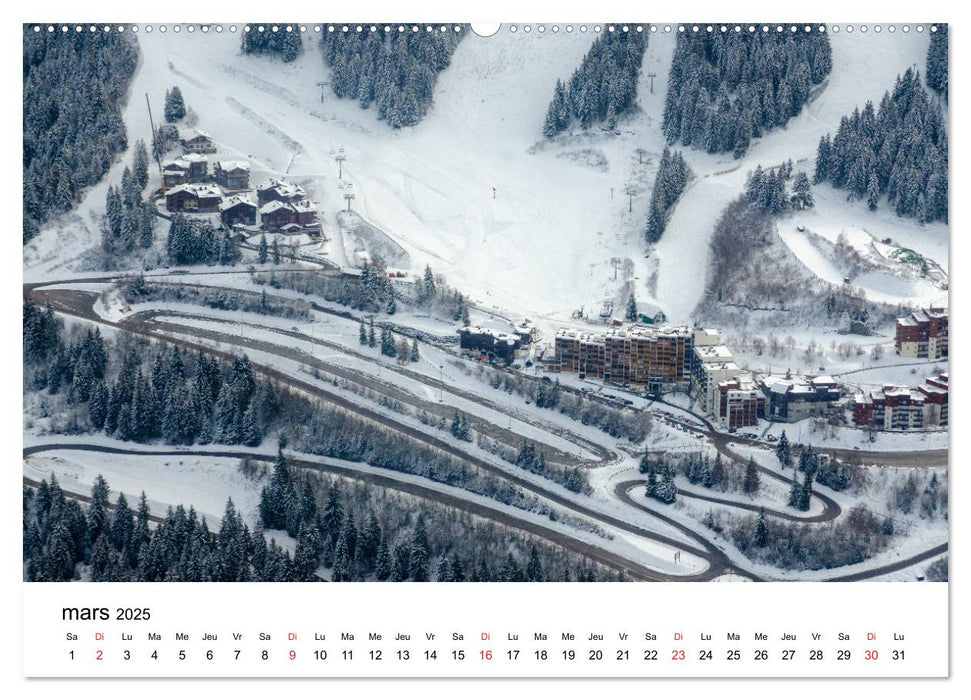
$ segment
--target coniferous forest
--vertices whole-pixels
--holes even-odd
[[[140,140],[135,143],[131,166],[124,168],[120,185],[109,185],[106,195],[105,206],[105,217],[102,226],[102,252],[106,261],[111,257],[123,256],[139,249],[147,249],[153,245],[157,210],[151,199],[143,199],[148,180],[149,157],[145,142]]]
[[[251,534],[230,503],[217,535],[189,509],[176,508],[151,529],[144,497],[135,517],[124,499],[109,507],[107,483],[96,482],[87,510],[77,502],[78,493],[65,497],[53,479],[24,490],[25,574],[26,580],[68,580],[77,577],[99,580],[315,580],[318,565],[333,567],[332,580],[593,580],[614,575],[560,548],[498,525],[456,521],[454,512],[443,506],[428,506],[437,524],[426,533],[409,519],[415,506],[407,498],[392,508],[389,495],[345,500],[339,487],[327,488],[327,505],[323,505],[324,486],[298,469],[290,469],[280,455],[271,478],[265,478],[260,510],[260,528]],[[257,446],[274,433],[300,451],[416,474],[493,498],[500,503],[559,518],[529,494],[456,459],[392,431],[288,391],[259,376],[246,356],[226,359],[122,336],[107,341],[98,330],[63,325],[51,311],[26,301],[23,311],[25,393],[60,417],[47,428],[61,434],[101,433],[125,441],[171,445],[214,444]],[[298,542],[292,557],[262,536],[262,528],[287,530]],[[378,535],[374,549],[357,538],[374,535],[376,517],[387,536]],[[268,476],[257,467],[242,465],[244,475],[258,481]]]
[[[824,81],[831,71],[831,49],[826,33],[816,32],[686,32],[680,34],[670,73],[662,127],[669,144],[680,143],[710,152],[733,152],[737,159],[747,152],[751,139],[759,137],[774,128],[783,126],[798,113],[811,96],[813,87]]]
[[[652,193],[647,229],[645,234],[648,243],[656,243],[661,237],[667,224],[671,209],[683,192],[690,176],[690,172],[680,151],[671,152],[669,148],[665,148],[660,162]]]
[[[936,24],[936,31],[931,32],[926,64],[926,79],[928,87],[942,95],[944,99],[948,100],[948,24]]]
[[[211,531],[204,517],[200,519],[193,508],[171,507],[164,518],[151,516],[145,492],[134,510],[122,493],[112,505],[108,483],[100,475],[96,480],[86,507],[64,493],[53,474],[50,481],[44,480],[35,488],[25,487],[23,497],[24,523],[23,550],[25,581],[68,581],[81,578],[94,581],[298,581],[292,557],[273,541],[268,544],[261,531],[251,532],[229,501],[218,531]]]
[[[529,494],[489,474],[470,468],[461,460],[373,422],[277,386],[271,379],[261,379],[246,355],[225,359],[204,353],[159,346],[125,336],[114,342],[106,341],[97,329],[82,332],[79,326],[63,327],[50,308],[42,309],[28,300],[23,309],[24,364],[25,390],[44,403],[43,413],[60,415],[48,428],[51,432],[65,434],[101,433],[123,441],[176,445],[211,444],[258,446],[268,434],[282,436],[300,452],[362,463],[424,477],[484,495],[508,505],[546,514],[552,511]],[[548,477],[572,487],[572,470],[547,469]],[[574,488],[583,488],[582,479]]]
[[[778,167],[764,170],[760,164],[748,175],[746,185],[746,199],[760,208],[779,216],[788,210],[800,210],[814,207],[815,203],[809,178],[805,171],[800,171],[794,174],[792,160]],[[788,182],[792,179],[791,194]]]
[[[357,100],[363,109],[376,108],[378,117],[395,129],[419,123],[430,107],[438,74],[448,66],[455,48],[467,30],[440,32],[435,25],[435,31],[373,32],[326,32],[322,37],[326,64],[332,69],[331,87],[336,97]]]
[[[253,22],[248,25],[249,31],[243,31],[241,48],[244,54],[278,54],[284,62],[290,62],[296,59],[302,48],[301,36],[298,27],[298,23],[274,22]],[[278,27],[278,31],[272,31],[273,26]],[[287,31],[288,26],[292,27],[292,31]],[[263,31],[259,31],[262,26]]]
[[[210,221],[193,218],[178,214],[172,217],[166,243],[166,249],[169,261],[173,265],[209,264],[232,265],[241,258],[237,242],[228,228],[217,230]]]
[[[823,136],[818,146],[814,182],[829,182],[835,187],[847,190],[849,199],[865,199],[871,210],[877,210],[883,196],[897,215],[915,218],[920,223],[948,220],[948,148],[946,122],[941,106],[925,90],[919,73],[909,69],[895,81],[892,92],[885,93],[877,109],[869,100],[863,107],[842,118],[836,134]]]
[[[35,33],[30,24],[23,27],[23,242],[30,240],[51,217],[71,209],[82,189],[98,182],[108,170],[115,155],[127,149],[128,141],[120,112],[137,62],[137,45],[127,36],[112,32]]]
[[[543,126],[543,134],[549,139],[570,127],[575,119],[583,129],[589,129],[594,123],[601,122],[611,129],[615,128],[617,117],[634,106],[637,95],[637,85],[647,41],[644,33],[618,31],[604,33],[596,40],[566,84],[558,80]]]
[[[320,581],[320,567],[324,566],[331,581],[582,581],[617,580],[617,575],[580,556],[488,521],[479,521],[428,501],[416,508],[411,499],[364,483],[293,469],[280,453],[271,470],[244,459],[239,463],[239,472],[268,483],[263,489],[257,526],[251,531],[230,499],[219,523],[211,525],[191,507],[171,506],[164,517],[152,514],[144,491],[134,507],[123,492],[114,497],[106,480],[98,476],[89,496],[64,492],[55,476],[23,489],[23,560],[25,581],[140,581],[161,582]],[[296,539],[291,552],[276,543],[271,529],[285,530]]]

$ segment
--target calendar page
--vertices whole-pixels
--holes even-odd
[[[949,79],[947,22],[873,22],[653,22],[647,5],[608,21],[571,22],[567,12],[508,23],[382,21],[364,10],[354,22],[23,22],[22,490],[23,670],[26,678],[943,678],[949,676]],[[292,9],[254,11],[250,19],[302,19]]]

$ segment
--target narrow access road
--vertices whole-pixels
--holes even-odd
[[[680,576],[661,573],[608,549],[594,545],[563,532],[514,515],[501,508],[470,501],[435,488],[429,479],[429,486],[413,482],[414,476],[373,467],[365,471],[325,459],[310,461],[290,456],[287,461],[290,467],[340,476],[366,482],[380,487],[402,492],[449,507],[453,507],[511,528],[528,532],[615,570],[624,572],[629,577],[645,581],[704,581],[713,577],[711,570],[688,576]],[[47,452],[80,451],[119,455],[146,456],[247,458],[270,463],[276,458],[266,454],[235,450],[212,450],[133,448],[94,445],[87,443],[51,443],[30,446],[23,449],[23,458]],[[70,494],[83,501],[89,501],[90,497],[80,494]],[[37,486],[36,482],[25,477],[24,482]]]

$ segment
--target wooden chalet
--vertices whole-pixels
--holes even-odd
[[[215,161],[213,174],[217,183],[224,188],[234,190],[244,190],[249,188],[249,176],[250,170],[249,163],[244,161]]]
[[[295,211],[285,202],[277,200],[272,200],[261,206],[259,210],[261,223],[262,227],[267,230],[278,230],[288,224],[296,223],[295,218]]]
[[[182,140],[182,146],[186,153],[215,153],[217,149],[211,137],[206,133],[198,130],[194,136]]]
[[[209,179],[208,164],[208,158],[204,155],[197,153],[189,153],[182,158],[188,163],[189,168],[188,173],[188,182],[196,183],[205,181]]]
[[[298,202],[306,199],[306,193],[301,187],[278,180],[271,180],[257,187],[257,195],[258,205],[261,207],[268,203],[273,201],[292,202]]]
[[[169,212],[202,213],[215,213],[219,211],[219,206],[223,198],[221,190],[216,185],[194,184],[183,184],[174,187],[166,193],[166,207]]]
[[[162,180],[166,188],[170,188],[184,183],[188,181],[189,163],[183,157],[178,159],[165,161],[162,166]]]
[[[228,226],[241,225],[252,226],[256,224],[257,216],[257,207],[248,197],[241,195],[234,195],[227,198],[219,205],[220,217],[224,225]]]

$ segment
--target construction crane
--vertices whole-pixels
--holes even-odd
[[[160,189],[163,196],[165,194],[165,187],[164,176],[160,160],[160,148],[158,142],[158,136],[155,128],[151,110],[149,97],[147,91],[145,94],[147,107],[150,120],[150,124],[152,131],[153,149],[159,170],[161,183]]]

